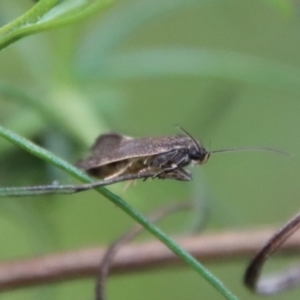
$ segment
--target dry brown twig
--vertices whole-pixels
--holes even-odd
[[[36,285],[46,284],[81,278],[94,277],[99,271],[99,261],[101,261],[106,251],[105,247],[96,247],[79,250],[57,253],[8,262],[3,262],[0,266],[0,289],[1,291]],[[216,263],[220,261],[228,261],[248,258],[254,255],[277,230],[273,228],[257,228],[259,229],[226,231],[215,233],[208,233],[187,237],[182,237],[176,238],[176,242],[195,257],[203,262],[211,262]],[[158,241],[150,241],[142,243],[126,245],[120,249],[113,262],[111,268],[112,274],[129,273],[133,273],[139,271],[177,265],[181,262],[174,254]],[[300,250],[300,233],[295,233],[282,247],[282,253],[289,253]]]

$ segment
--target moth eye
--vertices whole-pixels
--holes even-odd
[[[200,160],[202,156],[202,152],[201,154],[198,150],[190,150],[189,155],[190,159],[195,160]]]

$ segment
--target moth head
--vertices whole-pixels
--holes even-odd
[[[189,154],[188,152],[189,157],[193,162],[194,160],[194,164],[198,164],[202,165],[202,164],[206,163],[210,156],[211,152],[208,152],[202,145],[202,144],[195,139],[194,139],[192,135],[190,134],[185,130],[181,127],[178,127],[190,138],[191,142],[192,142],[190,147],[189,148]]]
[[[211,152],[209,152],[204,149],[204,153],[202,155],[201,159],[199,160],[199,164],[201,165],[207,162],[210,156]]]
[[[218,150],[208,151],[196,140],[185,130],[181,127],[179,127],[191,140],[192,144],[189,148],[189,157],[194,163],[195,164],[199,164],[201,165],[207,162],[211,154],[214,154],[228,152],[249,151],[264,151],[273,152],[284,155],[291,156],[290,154],[277,149],[270,148],[266,147],[250,147],[238,148],[222,149]]]
[[[189,150],[189,158],[197,164],[203,165],[202,164],[206,163],[210,156],[210,152],[209,152],[204,148],[197,145],[197,148],[193,148]]]

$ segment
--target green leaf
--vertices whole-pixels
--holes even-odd
[[[90,30],[83,39],[82,45],[79,45],[78,65],[83,72],[94,66],[95,64],[104,62],[109,55],[123,42],[136,32],[143,26],[155,18],[162,17],[172,12],[181,10],[192,5],[212,4],[218,1],[196,0],[171,0],[152,0],[150,1],[144,0],[142,1],[136,1],[119,3],[114,9],[107,13],[105,17],[101,21],[99,25]]]
[[[13,128],[17,129],[20,123],[22,133],[30,133],[30,127],[34,133],[41,129],[42,123],[34,120],[38,119],[33,117],[32,122],[26,122],[22,123],[28,114],[35,114],[45,120],[54,127],[58,128],[69,136],[81,143],[88,145],[90,142],[91,136],[93,138],[98,135],[100,129],[106,127],[100,116],[96,114],[94,109],[79,92],[70,88],[58,89],[49,95],[44,95],[42,99],[35,98],[20,90],[8,84],[0,84],[0,95],[1,95],[22,105],[28,109],[32,110],[31,112],[20,110],[18,117],[9,122]],[[80,119],[82,122],[74,124],[74,119]],[[85,124],[85,126],[81,126],[81,124]]]
[[[248,84],[252,84],[268,88],[282,89],[287,91],[300,93],[300,69],[274,61],[243,54],[239,53],[209,49],[202,49],[182,47],[183,48],[170,48],[143,50],[138,50],[110,56],[106,61],[100,65],[95,64],[83,75],[89,80],[95,78],[108,78],[113,80],[126,79],[156,78],[166,76],[185,76],[189,75],[234,80]]]

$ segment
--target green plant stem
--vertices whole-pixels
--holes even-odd
[[[0,28],[0,50],[17,40],[23,37],[34,33],[69,24],[83,19],[107,7],[112,2],[109,0],[85,1],[87,2],[79,5],[76,2],[72,3],[71,1],[67,2],[56,0],[41,0],[36,4],[27,12],[15,20]]]
[[[232,294],[228,289],[193,257],[181,248],[163,232],[147,220],[144,216],[134,209],[118,196],[112,193],[104,187],[100,187],[95,189],[96,190],[111,201],[125,212],[168,247],[169,249],[189,265],[204,278],[224,296],[227,300],[237,300],[237,297]],[[84,182],[93,182],[93,180],[82,172],[68,163],[44,149],[36,145],[22,137],[0,126],[0,136],[13,144],[57,167],[74,177]]]
[[[0,50],[6,46],[21,37],[17,34],[13,34],[25,26],[29,26],[33,24],[43,15],[47,12],[51,10],[60,0],[43,0],[34,5],[31,9],[21,16],[8,24],[0,28],[0,44],[1,42]]]

